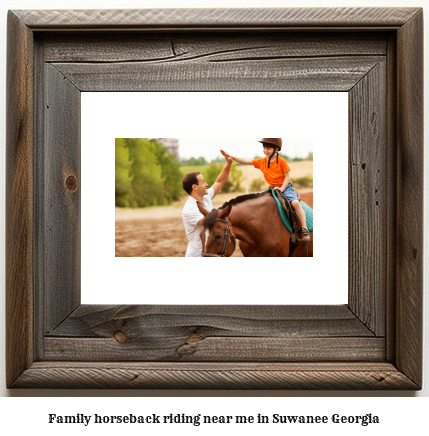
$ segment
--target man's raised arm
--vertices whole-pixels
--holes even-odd
[[[226,182],[229,176],[233,160],[230,158],[226,158],[227,162],[226,165],[217,178],[212,187],[214,191],[214,195],[213,198],[217,195],[222,188]]]

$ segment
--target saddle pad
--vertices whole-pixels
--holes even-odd
[[[289,220],[286,215],[279,200],[278,200],[274,190],[270,190],[274,199],[276,201],[278,208],[282,221],[289,232],[292,233],[292,227]],[[313,209],[301,200],[300,203],[303,208],[306,215],[306,222],[309,232],[313,232]]]

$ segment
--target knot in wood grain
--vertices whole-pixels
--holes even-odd
[[[203,340],[203,337],[195,333],[191,333],[189,337],[186,340],[186,344],[192,344],[200,341]]]
[[[126,334],[125,333],[121,331],[117,331],[114,335],[114,339],[119,343],[123,343],[127,342],[128,338]]]
[[[78,187],[78,182],[76,176],[72,174],[70,174],[66,176],[64,183],[66,188],[69,193],[73,193],[77,191]]]
[[[188,344],[184,344],[176,349],[176,353],[181,357],[186,355],[190,355],[195,354],[197,350],[196,347]]]
[[[196,333],[191,333],[186,339],[184,344],[183,344],[176,349],[176,353],[180,356],[189,355],[196,353],[197,349],[196,344],[204,339],[204,338]]]

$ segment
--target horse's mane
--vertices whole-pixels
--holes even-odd
[[[241,203],[247,200],[255,199],[266,195],[269,191],[263,191],[265,192],[254,194],[247,194],[239,196],[230,200],[230,201],[226,202],[218,209],[214,209],[205,217],[203,221],[203,225],[205,229],[211,229],[214,224],[219,212],[225,208]]]
[[[268,192],[269,191],[265,191],[260,193],[254,194],[248,194],[242,195],[232,199],[229,201],[224,203],[218,210],[222,210],[230,205],[235,205],[245,201],[253,199],[258,198],[267,194]]]
[[[211,229],[213,226],[218,215],[219,211],[219,209],[214,209],[204,218],[203,223],[203,227],[206,229]]]

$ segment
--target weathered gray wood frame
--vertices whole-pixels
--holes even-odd
[[[422,384],[423,168],[423,10],[416,8],[322,8],[308,9],[73,11],[12,11],[8,17],[7,92],[7,187],[6,247],[7,387],[103,388],[352,389],[420,389]],[[208,91],[345,91],[349,92],[349,303],[345,306],[115,306],[80,306],[80,95],[82,91],[108,91]],[[251,78],[242,74],[245,65]]]

